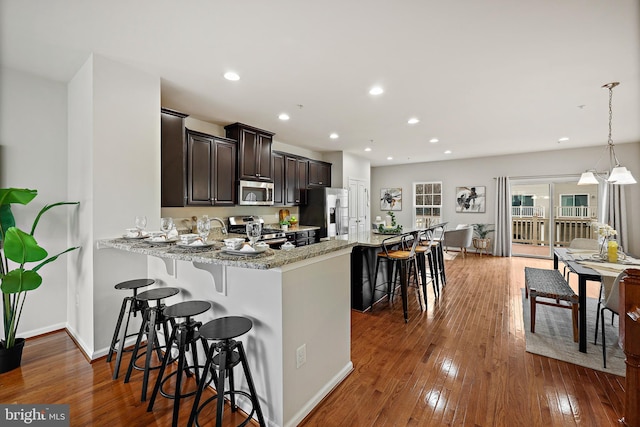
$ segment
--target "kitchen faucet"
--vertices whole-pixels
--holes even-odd
[[[217,217],[210,218],[211,221],[215,220],[216,221],[218,221],[221,225],[222,230],[221,231],[223,235],[228,235],[227,230],[224,222],[221,218]]]

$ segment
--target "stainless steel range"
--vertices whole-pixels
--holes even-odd
[[[234,233],[245,235],[246,233],[246,224],[250,222],[258,222],[262,224],[262,228],[261,235],[258,241],[262,241],[273,247],[278,247],[287,241],[285,233],[281,229],[267,228],[264,227],[264,219],[259,216],[232,216],[228,218],[229,226],[227,231]]]

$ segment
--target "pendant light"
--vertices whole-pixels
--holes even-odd
[[[629,170],[621,165],[616,155],[612,138],[612,90],[621,83],[618,82],[612,82],[601,86],[609,90],[609,106],[608,139],[606,149],[609,155],[610,169],[609,175],[606,181],[610,183],[618,185],[633,184],[637,182]],[[597,176],[603,179],[597,172],[597,163],[596,168],[585,172],[581,176],[578,185],[583,185],[598,184]]]

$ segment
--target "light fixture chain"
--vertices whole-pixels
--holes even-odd
[[[608,134],[608,142],[609,144],[613,145],[612,134],[612,87],[609,87],[609,113]]]

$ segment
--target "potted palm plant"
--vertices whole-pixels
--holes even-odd
[[[481,256],[483,249],[486,253],[488,247],[490,243],[490,239],[487,237],[489,233],[493,232],[495,229],[491,228],[492,224],[473,224],[474,232],[475,236],[478,236],[473,238],[473,246],[479,251]]]
[[[2,303],[4,334],[4,339],[0,341],[0,373],[15,369],[20,365],[24,339],[16,336],[27,292],[37,289],[42,284],[42,278],[37,271],[45,265],[54,261],[63,254],[79,248],[71,247],[53,256],[49,256],[46,250],[37,244],[34,234],[38,223],[42,215],[51,208],[62,205],[76,205],[80,202],[61,202],[44,206],[37,215],[28,233],[15,226],[15,221],[11,208],[11,204],[20,204],[25,205],[37,196],[37,190],[10,188],[0,189],[0,288],[2,292]],[[30,263],[38,263],[32,267],[26,267]]]

